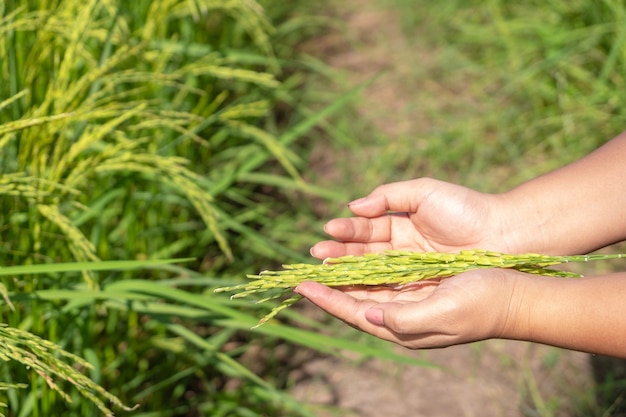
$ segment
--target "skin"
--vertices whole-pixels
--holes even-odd
[[[581,160],[530,181],[502,194],[481,193],[461,186],[426,178],[383,185],[365,197],[348,204],[355,217],[329,220],[324,230],[334,239],[320,242],[311,249],[311,254],[321,259],[349,254],[358,255],[390,249],[449,252],[478,248],[513,253],[579,254],[586,253],[626,239],[626,132]],[[626,272],[578,279],[539,277],[511,270],[491,269],[467,272],[454,277],[408,285],[401,288],[331,288],[312,282],[304,282],[295,289],[321,308],[352,326],[379,337],[413,349],[443,347],[493,338],[501,338],[532,341],[571,349],[626,358]]]

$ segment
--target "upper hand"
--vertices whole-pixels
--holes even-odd
[[[366,197],[350,203],[349,207],[356,217],[334,219],[325,224],[324,231],[337,240],[320,242],[311,249],[311,255],[321,259],[351,254],[356,255],[393,249],[398,250],[453,252],[463,249],[484,249],[506,251],[510,249],[502,237],[500,224],[502,216],[498,210],[498,199],[496,195],[482,193],[460,186],[428,178],[392,183],[378,187]]]

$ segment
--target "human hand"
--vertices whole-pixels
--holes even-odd
[[[453,277],[417,282],[397,288],[387,287],[367,287],[361,286],[337,288],[331,288],[315,282],[303,282],[295,290],[321,308],[350,325],[378,337],[412,349],[444,347],[504,336],[507,329],[514,327],[519,320],[520,302],[524,297],[517,284],[525,279],[526,274],[506,269],[486,269],[466,272]]]
[[[496,250],[505,252],[514,250],[503,236],[508,236],[502,232],[503,215],[499,205],[500,201],[497,195],[481,193],[464,187],[428,178],[392,183],[378,187],[366,197],[350,203],[349,207],[356,217],[333,219],[326,224],[324,230],[336,240],[318,242],[311,250],[312,255],[321,259],[351,254],[356,255],[393,249],[398,250],[456,252],[462,249],[479,249]]]

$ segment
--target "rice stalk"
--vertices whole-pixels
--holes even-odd
[[[213,10],[220,10],[230,15],[249,35],[258,48],[263,52],[266,57],[274,58],[274,50],[271,43],[270,36],[274,29],[266,16],[263,8],[256,1],[246,0],[202,0],[198,2],[207,13]],[[277,69],[279,65],[273,60],[269,63],[272,68]]]
[[[232,259],[232,253],[230,246],[217,221],[217,213],[213,207],[214,199],[207,191],[197,184],[203,181],[195,174],[183,166],[187,162],[184,158],[172,157],[164,157],[157,155],[133,154],[128,152],[116,158],[110,158],[100,163],[94,170],[99,173],[115,171],[124,172],[136,172],[145,174],[162,182],[171,184],[175,190],[185,195],[200,215],[205,224],[213,234],[220,248],[228,259]]]
[[[347,286],[400,286],[417,281],[448,277],[472,270],[490,268],[509,268],[536,275],[562,277],[580,277],[575,273],[551,269],[547,267],[566,263],[605,260],[626,257],[624,254],[557,256],[534,254],[519,254],[515,255],[483,250],[464,250],[457,254],[451,253],[396,251],[387,251],[381,254],[368,254],[361,256],[347,256],[327,259],[321,264],[295,264],[283,265],[283,270],[278,271],[266,270],[257,275],[246,275],[251,281],[233,286],[216,288],[215,292],[237,292],[230,298],[241,298],[253,294],[268,293],[267,297],[256,302],[263,302],[289,294],[293,288],[305,281],[315,281],[332,287]],[[289,306],[300,300],[300,295],[287,299],[259,321],[257,326],[261,325]]]
[[[147,105],[140,105],[102,124],[88,127],[83,135],[76,141],[70,145],[67,151],[59,154],[58,158],[58,162],[54,163],[52,167],[55,170],[50,173],[50,177],[56,179],[60,179],[67,167],[75,164],[80,154],[88,150],[100,141],[104,140],[112,131],[122,124],[142,111]]]
[[[297,161],[300,159],[291,151],[286,148],[273,136],[264,130],[254,126],[236,121],[229,120],[225,123],[242,136],[249,137],[257,141],[261,144],[280,162],[283,167],[294,179],[300,183],[304,183],[297,169],[292,161]]]
[[[197,20],[201,16],[205,16],[212,13],[220,12],[231,17],[243,31],[247,33],[254,44],[268,57],[273,58],[274,54],[270,36],[274,29],[265,14],[263,9],[256,1],[244,0],[199,0],[182,2],[175,0],[152,2],[141,33],[141,38],[147,41],[155,39],[166,38],[163,33],[167,25],[155,25],[154,22],[165,22],[187,16],[191,16]],[[277,62],[272,62],[270,67],[277,69]]]
[[[72,222],[72,221],[62,214],[57,206],[40,204],[36,207],[40,213],[53,224],[59,228],[67,238],[69,248],[77,262],[96,262],[100,260],[96,254],[96,249],[93,243],[89,241],[81,231]],[[86,282],[90,288],[95,289],[98,285],[95,276],[92,271],[83,270],[82,274]]]
[[[25,89],[18,93],[0,102],[0,110],[1,110],[10,105],[14,102],[20,99],[26,95],[27,93],[28,95],[28,91],[29,90]]]
[[[30,117],[26,119],[22,119],[14,121],[4,123],[0,125],[0,138],[10,133],[12,133],[32,127],[46,124],[52,122],[60,120],[66,119],[74,115],[71,113],[63,113],[55,115],[38,117]]]
[[[15,361],[35,371],[47,384],[50,388],[56,392],[66,401],[72,403],[71,397],[57,383],[57,378],[70,383],[86,398],[93,402],[104,415],[113,417],[113,413],[105,403],[105,400],[122,409],[129,411],[135,408],[123,405],[120,400],[83,374],[79,369],[88,369],[92,368],[91,364],[81,358],[62,349],[57,345],[49,341],[38,337],[27,331],[0,324],[0,360],[7,361]]]
[[[8,383],[0,382],[0,391],[14,390],[27,388],[27,384],[15,383]],[[0,402],[0,408],[7,408],[9,405],[3,402]],[[7,417],[3,414],[0,410],[0,417]]]
[[[270,88],[277,88],[280,84],[273,74],[256,70],[252,70],[230,66],[227,58],[222,58],[220,53],[210,53],[200,59],[194,61],[187,65],[181,67],[171,74],[174,77],[182,75],[210,75],[217,78],[227,80],[236,80],[251,83]]]
[[[19,196],[28,199],[40,199],[43,197],[50,195],[50,191],[44,191],[37,184],[41,182],[47,182],[37,177],[28,176],[23,173],[10,173],[0,175],[0,195]],[[63,185],[56,184],[51,182],[51,188],[59,187],[59,189],[63,189]]]

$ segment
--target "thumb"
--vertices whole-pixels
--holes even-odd
[[[441,331],[441,310],[439,303],[430,301],[427,299],[418,302],[408,303],[399,303],[395,302],[387,303],[381,303],[371,307],[364,313],[365,317],[368,322],[377,326],[384,327],[397,334],[416,334],[435,332]]]
[[[365,318],[372,324],[387,328],[395,333],[403,334],[410,333],[412,328],[419,328],[423,327],[421,318],[419,314],[415,314],[415,307],[407,304],[389,303],[380,303],[368,309],[365,313]]]
[[[384,317],[384,309],[378,305],[369,309],[365,312],[365,316],[368,321],[373,324],[377,326],[385,326]]]
[[[383,338],[396,342],[403,346],[414,349],[445,347],[462,342],[452,328],[439,320],[427,309],[416,308],[410,304],[384,303],[369,308],[365,313],[366,320],[378,328],[370,333],[378,334]]]

